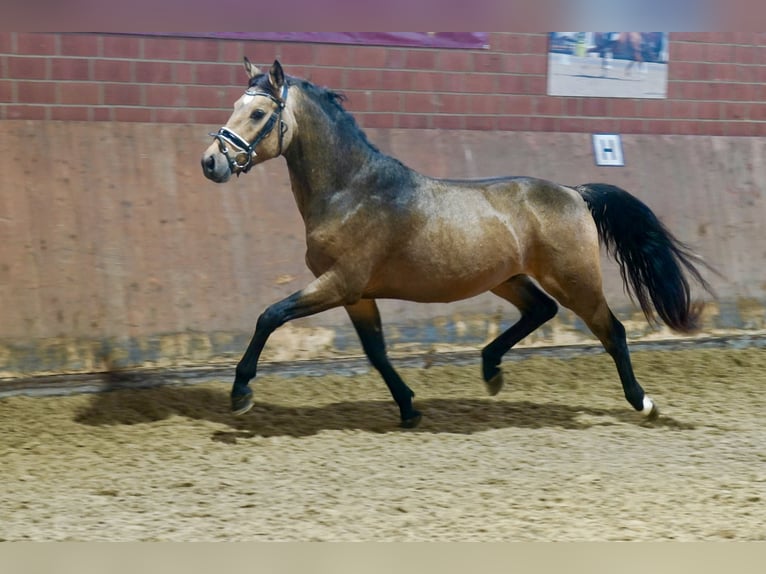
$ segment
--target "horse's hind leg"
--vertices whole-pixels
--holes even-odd
[[[414,428],[421,421],[421,413],[413,408],[412,401],[414,393],[404,382],[392,366],[387,356],[379,312],[375,300],[371,299],[362,299],[356,303],[345,307],[357,332],[366,355],[373,366],[381,375],[400,410],[401,426],[407,428]]]
[[[598,338],[615,363],[627,401],[636,409],[651,420],[657,417],[659,412],[652,400],[645,395],[644,391],[636,379],[632,366],[624,327],[609,308],[600,286],[600,279],[597,284],[584,278],[578,281],[569,281],[541,280],[541,285],[562,304],[580,316],[589,328]],[[561,284],[579,286],[574,292],[565,292],[560,288]]]
[[[501,389],[503,385],[503,379],[502,372],[499,368],[503,355],[522,339],[531,333],[547,321],[554,317],[558,309],[556,302],[535,285],[527,275],[517,275],[492,290],[492,292],[514,304],[521,311],[521,317],[517,322],[482,349],[482,373],[489,395],[496,395]]]

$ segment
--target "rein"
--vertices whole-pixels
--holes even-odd
[[[226,157],[231,171],[238,175],[248,172],[253,165],[253,158],[257,156],[255,149],[258,144],[273,131],[274,127],[279,123],[279,150],[277,155],[282,154],[283,137],[287,130],[287,126],[281,118],[282,112],[285,108],[288,91],[288,86],[285,82],[281,91],[281,99],[275,97],[269,93],[247,89],[245,95],[251,96],[265,96],[277,104],[278,108],[261,129],[251,143],[229,128],[222,127],[216,132],[210,132],[210,136],[218,140],[221,152]],[[229,146],[233,148],[234,156],[229,155]]]

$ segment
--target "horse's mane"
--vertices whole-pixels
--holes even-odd
[[[343,103],[348,99],[345,95],[327,88],[318,86],[307,80],[286,75],[285,80],[289,86],[297,86],[304,94],[308,96],[322,108],[339,128],[350,136],[358,138],[375,152],[381,153],[379,149],[369,141],[365,133],[358,125],[353,115],[343,108]],[[273,92],[267,74],[260,74],[250,79],[248,87],[266,91]]]

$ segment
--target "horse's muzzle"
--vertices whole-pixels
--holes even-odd
[[[230,178],[231,174],[229,163],[224,155],[219,153],[209,153],[202,156],[201,163],[202,169],[205,177],[217,183],[224,183]]]

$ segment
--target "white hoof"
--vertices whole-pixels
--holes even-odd
[[[643,399],[643,407],[640,413],[649,420],[653,420],[657,418],[659,414],[659,410],[654,402],[649,397],[645,396]]]

